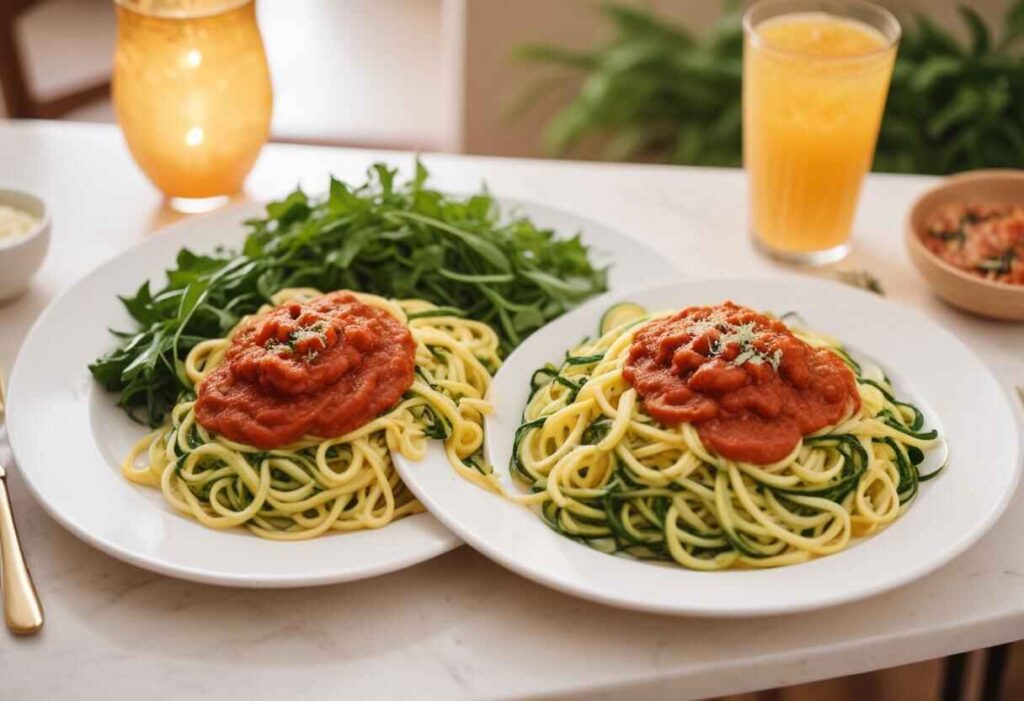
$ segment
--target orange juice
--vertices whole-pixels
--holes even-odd
[[[751,224],[756,239],[763,248],[781,257],[804,262],[828,262],[845,254],[861,183],[872,160],[896,52],[899,25],[877,27],[859,18],[814,11],[795,11],[756,20],[757,5],[747,15],[743,88],[744,116],[744,162],[748,172]],[[764,7],[815,7],[815,2],[766,3]],[[852,2],[852,8],[874,8],[866,3]]]
[[[268,136],[272,107],[272,97],[268,69],[252,0],[117,0],[118,28],[113,87],[113,98],[119,122],[133,157],[155,185],[171,198],[210,198],[238,192]]]

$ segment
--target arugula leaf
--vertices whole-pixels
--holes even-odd
[[[152,296],[150,292],[149,281],[145,281],[139,288],[134,297],[118,297],[134,320],[143,324],[152,323],[153,317],[151,312],[152,300]]]
[[[428,227],[432,227],[455,236],[469,247],[489,264],[502,271],[510,270],[510,265],[507,257],[496,244],[471,232],[462,230],[438,219],[411,212],[396,211],[390,213],[391,218],[408,219]]]

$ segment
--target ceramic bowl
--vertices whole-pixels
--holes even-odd
[[[929,219],[938,209],[954,203],[1016,204],[1024,206],[1024,170],[978,170],[955,175],[945,179],[919,197],[909,211],[905,226],[905,243],[912,262],[937,295],[952,305],[975,314],[996,319],[1024,321],[1024,286],[988,280],[962,270],[939,258],[926,248],[921,238]]]
[[[0,302],[14,298],[26,290],[33,276],[39,268],[48,250],[51,228],[49,213],[45,204],[40,198],[27,192],[8,189],[0,189],[0,205],[4,205],[24,211],[38,219],[38,223],[28,234],[0,239]]]

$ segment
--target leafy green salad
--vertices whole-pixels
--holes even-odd
[[[163,288],[154,291],[147,280],[133,295],[119,298],[139,328],[131,331],[113,331],[119,345],[88,367],[105,389],[119,393],[119,404],[134,418],[158,425],[182,391],[191,389],[182,364],[189,350],[203,340],[222,337],[245,315],[256,311],[278,290],[290,287],[314,287],[322,290],[351,289],[393,298],[421,298],[444,308],[444,313],[462,315],[491,324],[500,337],[504,354],[548,321],[606,289],[607,269],[595,266],[578,234],[565,238],[522,217],[503,218],[496,199],[486,191],[468,196],[451,196],[428,187],[428,170],[417,160],[413,178],[399,183],[396,170],[379,163],[371,166],[366,183],[356,187],[332,178],[327,196],[313,199],[300,190],[267,205],[265,218],[247,221],[249,231],[240,252],[220,251],[204,256],[182,248]]]

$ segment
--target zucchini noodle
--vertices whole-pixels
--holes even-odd
[[[408,326],[415,342],[415,380],[398,405],[343,437],[308,437],[280,449],[262,450],[210,433],[195,419],[195,392],[183,393],[170,415],[169,423],[139,440],[124,460],[121,472],[132,482],[159,488],[173,508],[209,527],[219,529],[242,526],[258,536],[278,540],[310,539],[329,531],[350,531],[380,527],[424,509],[401,481],[391,459],[392,452],[417,461],[424,456],[429,438],[443,440],[448,459],[458,473],[486,487],[494,480],[481,456],[483,441],[482,417],[492,409],[484,399],[492,373],[500,365],[497,336],[488,325],[456,316],[455,311],[418,300],[393,301],[372,295],[355,293],[361,302],[384,310]],[[203,341],[195,346],[184,361],[184,371],[194,388],[222,362],[234,336],[246,324],[244,318],[226,338]],[[279,291],[259,313],[290,301],[306,301],[323,294],[311,288],[292,288]]]
[[[790,329],[805,343],[837,353],[855,375],[862,407],[836,424],[804,437],[784,460],[764,465],[727,460],[704,445],[694,424],[662,425],[646,414],[636,390],[623,378],[623,366],[640,324],[633,319],[571,349],[561,365],[541,368],[531,377],[531,394],[514,442],[510,473],[532,491],[516,500],[536,506],[545,522],[557,532],[605,552],[666,561],[697,570],[770,567],[797,563],[845,549],[853,538],[877,533],[904,513],[918,492],[919,483],[939,473],[920,474],[924,453],[943,440],[924,428],[924,416],[914,405],[898,400],[889,381],[879,369],[860,366],[835,340],[799,329]],[[643,322],[672,314],[667,312],[643,318]]]

